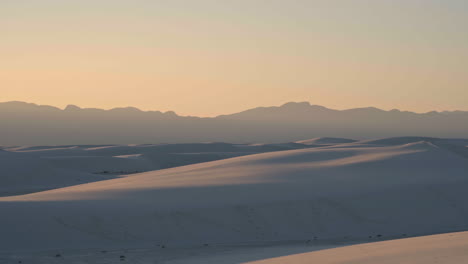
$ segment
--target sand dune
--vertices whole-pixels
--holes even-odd
[[[300,141],[296,141],[296,143],[308,145],[334,145],[339,144],[356,142],[356,140],[343,138],[334,138],[322,137],[320,138],[316,138],[305,140]]]
[[[286,263],[307,264],[311,263],[332,264],[376,264],[374,263],[385,264],[395,263],[402,264],[425,264],[434,263],[453,264],[468,263],[468,232],[463,232],[411,238],[364,244],[300,254],[263,260],[260,261],[248,262],[252,264],[281,264]]]
[[[91,183],[26,195],[0,198],[0,209],[3,216],[0,220],[0,248],[4,251],[61,248],[145,247],[159,245],[170,247],[247,243],[262,243],[274,241],[310,241],[321,243],[395,238],[463,230],[468,227],[467,189],[468,185],[468,162],[464,156],[436,143],[415,139],[409,144],[383,146],[357,142],[350,145],[302,149],[251,155],[138,174],[128,177]]]
[[[86,145],[80,146],[76,145],[62,146],[20,146],[4,148],[0,153],[0,196],[29,193],[69,186],[90,182],[105,180],[131,174],[192,164],[258,153],[293,149],[306,148],[306,145],[294,143],[288,144],[264,145],[249,145],[218,143],[199,143],[195,144],[169,144],[147,145]]]
[[[22,153],[17,153],[6,151],[0,151],[0,196],[20,194],[35,192],[62,187],[100,180],[109,179],[108,177],[99,177],[78,171],[65,170],[55,166],[47,160],[38,158],[34,156]]]

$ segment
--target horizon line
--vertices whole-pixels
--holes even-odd
[[[332,108],[317,104],[313,104],[308,101],[291,101],[283,103],[279,105],[262,106],[258,106],[250,108],[236,112],[224,114],[220,114],[209,116],[186,115],[180,114],[173,110],[166,110],[168,111],[149,109],[143,109],[133,106],[128,105],[126,106],[118,106],[110,108],[88,107],[83,107],[73,104],[68,104],[63,108],[57,105],[41,104],[33,102],[29,102],[17,100],[13,100],[9,101],[4,101],[0,102],[0,104],[13,103],[19,103],[37,106],[40,107],[50,107],[55,108],[62,111],[66,111],[70,107],[75,107],[83,110],[88,109],[92,109],[105,111],[109,111],[119,109],[133,109],[142,112],[158,112],[163,113],[174,114],[180,117],[188,117],[209,118],[213,118],[241,113],[247,111],[255,109],[264,108],[278,108],[293,104],[298,105],[307,105],[311,107],[315,106],[324,108],[328,110],[335,111],[346,111],[358,109],[373,109],[382,111],[387,112],[393,112],[391,111],[419,114],[443,113],[468,112],[468,110],[443,110],[439,111],[435,110],[421,112],[406,110],[402,110],[397,108],[393,108],[388,110],[381,108],[373,106],[366,106],[340,109]]]

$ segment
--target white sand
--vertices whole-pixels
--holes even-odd
[[[116,145],[94,146],[58,146],[10,147],[0,151],[0,196],[4,196],[30,193],[91,182],[100,181],[136,173],[216,160],[257,153],[281,150],[297,149],[308,147],[302,144],[268,145],[261,145],[257,146],[219,143],[204,143],[200,144],[171,144],[149,145]]]
[[[262,260],[259,261],[247,262],[253,264],[282,264],[286,263],[305,264],[313,263],[328,264],[411,264],[431,264],[435,263],[446,264],[455,264],[468,263],[468,232],[463,232],[459,233],[452,233],[437,235],[380,242],[371,243],[318,251],[309,253],[305,253]]]
[[[320,138],[315,138],[306,140],[296,141],[296,143],[308,145],[334,145],[338,144],[351,143],[356,142],[356,140],[343,138],[336,138],[322,137]]]
[[[411,143],[397,144],[402,139],[392,139],[377,142],[349,143],[334,146],[265,153],[136,174],[129,177],[108,180],[24,195],[0,198],[0,253],[4,256],[21,255],[30,252],[70,252],[109,249],[156,248],[191,249],[224,246],[296,243],[320,245],[367,240],[377,240],[467,230],[468,226],[468,163],[465,144],[454,146],[448,141],[414,138]],[[114,157],[119,160],[138,160],[140,156]],[[97,148],[92,151],[110,151],[114,148]],[[119,152],[119,156],[136,154]]]

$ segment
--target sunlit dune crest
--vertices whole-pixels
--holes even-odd
[[[460,140],[440,139],[422,139],[417,137],[412,140],[398,138],[376,141],[365,141],[256,154],[203,163],[133,174],[123,177],[35,193],[0,198],[0,209],[7,217],[0,219],[3,249],[40,249],[68,247],[146,247],[157,243],[174,247],[210,244],[267,243],[274,241],[314,241],[326,243],[342,241],[363,241],[464,230],[468,225],[459,215],[465,207],[468,164],[465,157],[447,147],[458,145],[466,149]],[[138,161],[142,156],[129,156],[133,158],[114,158],[115,165],[123,160]],[[33,216],[36,228],[23,232]],[[117,151],[113,148],[92,148],[92,151]],[[59,148],[62,153],[71,153],[79,148],[65,149]],[[156,149],[149,146],[142,148],[135,146],[131,150]],[[20,155],[25,153],[3,151],[2,154]],[[39,178],[48,176],[38,171],[34,176]],[[43,239],[42,230],[48,230],[47,239]],[[213,148],[211,144],[203,144],[201,148]],[[68,156],[77,163],[81,161],[74,156]],[[63,170],[73,171],[78,168],[69,167]],[[72,236],[74,243],[65,242]],[[43,150],[43,155],[49,155],[50,151]]]

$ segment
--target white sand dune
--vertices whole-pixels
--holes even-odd
[[[105,180],[123,175],[174,167],[252,154],[280,150],[303,148],[308,146],[293,143],[275,146],[266,145],[256,146],[220,143],[199,143],[197,144],[170,144],[148,145],[114,145],[54,146],[12,147],[6,148],[0,152],[0,196],[31,193],[90,182]]]
[[[268,259],[259,261],[247,262],[253,264],[282,264],[286,263],[305,264],[313,263],[328,264],[392,264],[396,263],[401,264],[428,264],[432,263],[455,264],[468,263],[468,232],[463,232],[459,233],[452,233],[395,240],[357,245],[294,255]]]
[[[397,137],[393,138],[388,138],[369,140],[365,140],[357,142],[360,144],[379,145],[387,146],[398,145],[399,145],[411,143],[417,141],[421,141],[430,142],[432,143],[438,141],[453,141],[453,139],[444,139],[442,140],[437,138],[425,137]]]
[[[306,140],[296,141],[296,143],[308,145],[332,145],[339,144],[356,142],[356,140],[343,138],[335,138],[325,137],[321,137],[319,138],[315,138]]]
[[[310,241],[317,243],[395,238],[463,230],[468,229],[468,159],[447,147],[449,143],[421,141],[416,137],[413,142],[401,145],[379,145],[350,143],[355,145],[314,148],[258,154],[138,174],[128,177],[80,185],[32,194],[0,198],[0,210],[3,216],[0,220],[0,250],[5,251],[68,248],[148,247],[157,246],[173,247],[249,243],[264,243],[274,241]]]
[[[0,151],[0,196],[4,196],[42,191],[45,190],[91,182],[100,180],[109,179],[108,177],[99,177],[78,171],[65,170],[55,166],[49,161],[45,159],[41,159],[24,153],[17,153],[6,151]]]

